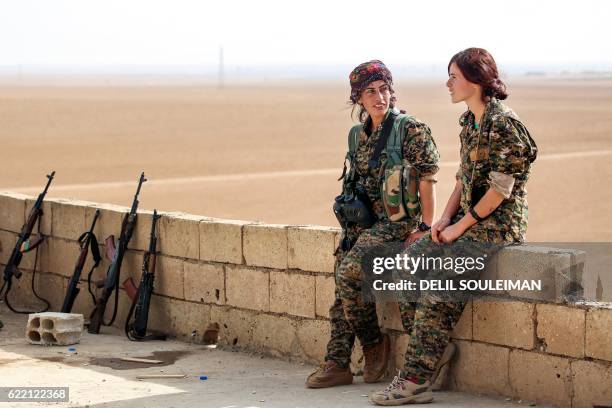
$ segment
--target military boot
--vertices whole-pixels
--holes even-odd
[[[369,398],[370,402],[377,405],[392,406],[407,404],[424,403],[430,403],[433,399],[433,395],[431,389],[431,384],[428,380],[421,384],[417,384],[414,382],[400,377],[399,372],[388,387],[383,390],[372,393]]]
[[[364,347],[363,352],[365,358],[365,362],[363,372],[363,378],[365,383],[374,383],[380,381],[385,375],[390,352],[390,340],[388,334],[383,334],[381,341],[377,344],[369,347]]]
[[[306,385],[309,388],[324,388],[342,385],[347,385],[353,383],[353,377],[349,367],[345,369],[339,367],[338,363],[332,360],[329,360],[320,365],[318,369],[307,378]]]

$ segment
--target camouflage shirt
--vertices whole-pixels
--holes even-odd
[[[379,162],[377,167],[370,170],[368,164],[381,134],[382,124],[372,132],[369,129],[371,123],[368,118],[359,135],[358,146],[356,152],[356,171],[359,176],[358,183],[364,187],[372,203],[372,208],[380,220],[387,218],[382,200],[381,193],[382,178],[387,160],[385,149],[381,153]],[[438,172],[439,153],[428,126],[414,117],[406,122],[406,134],[403,141],[403,154],[404,160],[416,169],[421,178],[432,176]]]
[[[475,119],[472,112],[466,111],[460,119],[461,164],[456,176],[462,183],[460,216],[466,214],[471,206],[475,206],[488,188],[492,188],[504,196],[502,203],[484,220],[471,227],[463,236],[494,242],[524,242],[527,225],[528,208],[526,184],[530,174],[531,164],[536,159],[537,147],[526,128],[515,113],[494,97],[486,106],[482,121],[478,129],[475,128]]]

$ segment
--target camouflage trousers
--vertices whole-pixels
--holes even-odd
[[[411,377],[423,380],[429,380],[434,372],[437,364],[450,340],[450,335],[454,327],[461,316],[466,303],[465,299],[443,299],[431,292],[421,292],[418,298],[410,302],[398,302],[403,326],[410,337],[405,355],[402,373],[402,378]],[[487,231],[483,231],[483,235],[465,234],[452,244],[464,256],[478,257],[484,255],[486,260],[500,249],[502,245],[494,245],[488,246],[488,242],[501,242],[497,238],[487,236]],[[435,256],[440,253],[441,245],[432,241],[431,235],[426,235],[411,245],[405,252],[410,256]],[[427,279],[453,279],[459,276],[454,271],[450,271],[453,276],[443,276],[450,275],[448,271],[427,271]],[[477,279],[480,274],[476,272],[469,274],[460,275],[462,279]]]
[[[382,336],[378,322],[375,303],[365,303],[361,294],[362,276],[362,258],[369,250],[386,242],[399,241],[405,240],[412,229],[413,225],[408,222],[391,222],[386,220],[375,223],[371,228],[363,230],[353,229],[344,232],[345,238],[355,242],[351,249],[340,247],[336,250],[335,279],[336,283],[335,300],[330,309],[331,338],[327,346],[327,353],[325,360],[333,360],[342,368],[348,367],[356,336],[363,347],[374,345],[381,341]]]

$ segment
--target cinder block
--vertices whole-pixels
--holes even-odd
[[[562,303],[575,296],[581,296],[583,290],[573,293],[579,285],[583,285],[582,276],[584,265],[584,252],[580,251],[523,245],[507,247],[498,253],[498,279],[505,280],[530,280],[542,281],[542,291],[528,291],[514,290],[506,292],[509,296],[522,299]]]
[[[231,346],[242,349],[247,349],[252,346],[252,342],[253,330],[255,325],[255,321],[258,314],[250,311],[235,309],[228,306],[221,306],[211,305],[211,323],[218,323],[220,328],[219,335],[219,344]]]
[[[85,214],[88,207],[84,202],[75,200],[58,199],[54,199],[49,201],[51,205],[52,215],[52,229],[54,237],[57,237],[76,241],[80,235],[88,229],[85,224]]]
[[[275,224],[254,224],[243,226],[243,253],[247,265],[258,266],[280,269],[287,269],[288,265],[287,250],[287,226]]]
[[[609,361],[612,361],[612,338],[610,335],[610,330],[612,327],[612,309],[599,308],[592,308],[587,311],[586,320],[586,356]]]
[[[164,256],[157,256],[157,265],[155,273],[155,293],[161,295],[171,297],[178,299],[184,299],[184,275],[183,266],[184,262],[181,260]]]
[[[314,276],[293,273],[270,271],[270,311],[278,313],[285,313],[296,316],[311,317],[315,317],[315,280]]]
[[[302,320],[297,322],[297,340],[299,348],[299,357],[307,361],[315,364],[323,362],[327,349],[327,343],[329,342],[331,335],[331,327],[329,321],[325,320]]]
[[[225,304],[225,275],[223,265],[197,263],[191,262],[184,262],[184,283],[185,299],[193,302],[212,303],[220,305]]]
[[[200,242],[200,260],[219,262],[238,264],[243,264],[243,226],[253,224],[251,222],[235,220],[210,219],[199,222]]]
[[[473,336],[474,340],[520,348],[530,350],[534,348],[534,304],[512,301],[482,300],[473,300]]]
[[[199,342],[210,322],[210,318],[211,310],[209,305],[184,301],[157,296],[153,296],[150,309],[150,317],[148,326],[150,330],[163,333],[183,341],[195,342]]]
[[[455,326],[451,335],[452,338],[457,339],[467,340],[471,340],[473,336],[473,327],[472,323],[473,315],[473,306],[472,301],[467,302],[462,314],[459,320]]]
[[[570,360],[545,354],[516,350],[511,350],[510,355],[509,372],[510,382],[516,397],[524,400],[533,401],[539,404],[552,404],[559,407],[571,407],[571,383]]]
[[[44,235],[52,235],[52,207],[50,202],[44,199],[42,207],[43,214],[42,214],[37,222],[34,226],[33,233],[37,234],[39,229],[38,228],[38,223],[41,222],[40,228],[40,232]],[[27,198],[25,206],[25,220],[27,218],[36,201],[36,198]]]
[[[451,366],[450,386],[454,390],[491,395],[513,396],[508,376],[509,352],[508,348],[459,340],[454,343],[458,346],[458,354],[456,359]]]
[[[79,343],[84,322],[83,315],[79,314],[50,312],[36,313],[29,315],[26,331],[26,338],[30,344],[48,345],[69,345]]]
[[[572,407],[577,408],[591,408],[595,406],[612,406],[612,366],[602,362],[577,360],[571,362],[573,393]]]
[[[289,318],[285,317],[261,314],[256,317],[253,328],[252,341],[252,346],[255,351],[262,352],[276,357],[297,355],[297,339],[295,322]]]
[[[158,244],[160,252],[166,255],[199,260],[199,224],[205,217],[191,215],[180,213],[169,213],[163,212],[158,222],[158,226],[160,227]]]
[[[262,311],[270,311],[270,276],[268,271],[259,270],[242,267],[226,266],[226,304],[238,307]]]
[[[290,227],[288,230],[288,267],[308,271],[333,273],[334,269],[335,257],[334,259],[336,228],[308,226],[306,227]]]
[[[0,195],[0,229],[15,232],[20,232],[22,227],[25,222],[25,207],[26,199],[30,198],[32,197],[18,193],[6,192],[2,192]]]
[[[329,318],[329,311],[335,300],[335,279],[330,276],[325,276],[317,275],[315,278],[315,312],[317,316]]]
[[[537,318],[537,334],[540,350],[547,353],[558,354],[576,357],[584,357],[585,339],[585,322],[586,314],[585,310],[557,305],[549,304],[536,304]]]

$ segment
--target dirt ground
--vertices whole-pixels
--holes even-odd
[[[48,195],[127,205],[131,202],[139,173],[144,170],[150,181],[144,185],[141,196],[141,208],[186,212],[217,217],[265,221],[275,223],[337,225],[331,210],[332,199],[337,195],[348,130],[352,123],[346,84],[333,82],[285,83],[228,86],[223,89],[205,85],[159,86],[13,86],[4,81],[0,87],[0,189],[35,194],[41,189],[50,170],[58,172]],[[610,206],[612,170],[612,81],[533,78],[509,78],[511,95],[507,102],[521,117],[541,148],[529,185],[530,220],[528,241],[611,241],[612,237]],[[458,118],[466,105],[452,105],[443,82],[395,80],[399,105],[430,125],[443,159],[438,184],[438,215],[452,190],[458,157]]]

